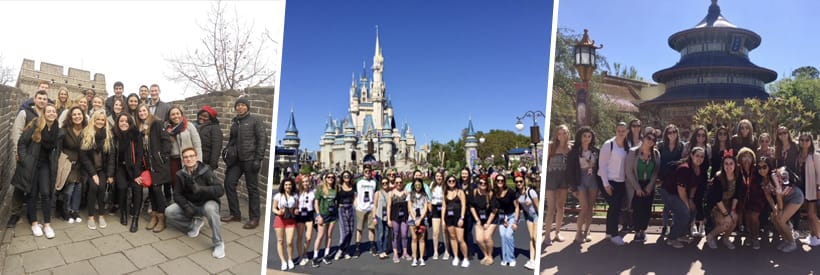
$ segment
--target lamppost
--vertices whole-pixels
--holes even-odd
[[[544,113],[539,110],[533,111],[528,111],[522,116],[517,118],[517,122],[515,126],[518,131],[522,131],[524,129],[524,125],[522,119],[529,117],[532,117],[533,123],[530,129],[530,140],[533,147],[534,163],[537,171],[538,167],[538,152],[537,145],[540,141],[540,132],[537,120],[539,116],[545,118]]]
[[[475,166],[477,161],[473,160],[473,167],[474,166],[472,170],[474,172],[479,170],[483,167],[482,166],[480,163],[478,168],[477,170]],[[487,140],[483,136],[478,139],[479,141],[479,147]],[[478,161],[482,160],[478,149],[477,147],[476,154],[476,159],[480,160]]]
[[[604,45],[594,46],[594,40],[589,40],[588,30],[584,28],[584,33],[581,40],[574,47],[574,65],[582,82],[575,84],[576,92],[576,115],[578,128],[589,125],[589,110],[588,106],[589,94],[589,82],[596,67],[596,50],[601,49]]]

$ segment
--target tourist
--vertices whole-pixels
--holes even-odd
[[[222,148],[223,136],[219,122],[217,118],[218,112],[210,106],[206,105],[199,110],[197,114],[197,123],[196,125],[200,138],[201,147],[203,155],[202,159],[203,163],[209,165],[213,171],[219,168],[219,159]]]
[[[772,138],[769,133],[763,132],[758,137],[758,148],[751,148],[755,149],[755,153],[758,159],[764,157],[772,161],[775,157],[776,151],[775,153],[775,148],[772,142]]]
[[[783,126],[779,126],[777,130],[777,136],[775,140],[775,167],[785,167],[789,172],[794,173],[798,172],[797,162],[798,164],[798,145],[787,127]],[[801,220],[800,215],[794,215],[791,219],[791,225],[794,230],[798,230]],[[792,183],[795,188],[801,188],[799,179],[798,181]],[[805,192],[802,192],[805,196]]]
[[[656,138],[654,133],[648,133],[644,135],[643,140],[639,146],[631,148],[625,159],[625,176],[627,185],[631,186],[635,193],[633,199],[633,217],[635,232],[634,242],[643,243],[647,240],[645,230],[647,229],[650,217],[655,188],[654,184],[656,181],[661,164],[659,151],[654,148]]]
[[[21,105],[19,110],[12,125],[11,134],[12,143],[11,153],[19,163],[21,159],[18,152],[19,140],[25,128],[30,126],[31,121],[39,117],[44,111],[48,102],[48,95],[46,91],[48,88],[48,82],[42,80],[38,86],[39,90],[34,95],[31,99],[32,104],[25,104]],[[30,185],[30,181],[22,182],[17,182],[16,176],[11,183],[16,187],[12,192],[12,199],[10,209],[10,215],[7,224],[7,228],[14,228],[19,220],[23,210],[23,205],[27,198],[27,191]],[[25,177],[25,179],[30,179],[30,177]],[[18,170],[20,165],[18,164]]]
[[[130,115],[134,117],[137,117],[138,113],[137,109],[140,103],[139,100],[139,96],[136,94],[132,93],[127,96],[125,103],[124,110],[124,111],[128,113]]]
[[[356,198],[355,202],[356,216],[355,220],[356,222],[356,241],[357,247],[353,253],[353,258],[358,258],[362,248],[363,231],[366,229],[368,232],[368,240],[370,240],[370,250],[372,255],[376,256],[375,235],[375,225],[373,217],[373,204],[377,187],[377,183],[372,177],[372,171],[370,165],[365,165],[363,169],[363,177],[356,182]],[[342,175],[344,181],[345,174]]]
[[[171,148],[170,153],[170,174],[174,176],[181,167],[181,149],[190,147],[195,149],[197,156],[201,157],[202,153],[199,134],[195,126],[191,125],[187,119],[183,114],[181,107],[175,106],[169,110],[167,116],[168,118],[165,130],[170,137]],[[173,188],[176,184],[173,177],[171,183],[165,185],[163,189],[166,202],[170,204],[173,194]]]
[[[818,153],[813,143],[813,135],[806,133],[799,134],[798,168],[797,166],[798,175],[802,176],[803,182],[797,186],[801,187],[807,202],[806,207],[810,232],[809,236],[805,242],[813,247],[820,245],[820,220],[818,219],[817,202],[818,200],[817,191],[820,186],[820,153]]]
[[[545,206],[546,212],[546,216],[545,225],[548,229],[545,239],[563,243],[564,239],[560,234],[564,219],[564,208],[567,198],[569,185],[567,158],[571,149],[571,145],[569,139],[569,128],[565,125],[559,125],[556,129],[548,148],[547,165],[548,176],[546,180],[546,197],[547,206]],[[555,221],[555,238],[551,237],[551,227]],[[620,140],[624,141],[625,136]],[[619,203],[619,212],[621,203]]]
[[[382,187],[375,193],[373,211],[375,211],[374,218],[374,222],[376,225],[376,248],[379,258],[383,259],[387,258],[387,246],[390,239],[390,235],[387,211],[389,207],[388,202],[388,195],[394,186],[395,183],[386,178],[382,178],[380,182]]]
[[[408,194],[407,203],[409,211],[409,220],[408,218],[409,233],[412,239],[411,242],[412,257],[413,261],[411,266],[425,266],[426,264],[424,260],[426,244],[426,230],[427,228],[426,221],[429,199],[425,191],[423,180],[420,178],[414,178],[412,186],[412,191]]]
[[[694,223],[691,229],[691,233],[693,237],[701,237],[705,235],[706,228],[705,224],[706,218],[703,201],[707,187],[707,182],[701,182],[702,185],[698,187],[694,197],[695,211]],[[711,159],[712,148],[710,144],[708,144],[708,132],[705,126],[699,125],[694,128],[689,139],[690,142],[685,145],[683,152],[687,152],[691,151],[691,148],[698,147],[705,148],[707,159]],[[706,162],[704,165],[706,166],[706,171],[710,169],[710,163]]]
[[[639,119],[633,119],[628,123],[629,127],[629,131],[626,139],[627,145],[631,148],[639,146],[643,139],[643,135],[641,131],[642,124]]]
[[[736,134],[731,137],[730,142],[731,147],[735,153],[739,152],[741,148],[745,147],[750,148],[757,148],[758,146],[755,136],[754,129],[751,123],[748,119],[743,119],[738,122],[736,129]]]
[[[63,124],[62,130],[65,134],[62,140],[61,153],[67,156],[66,162],[58,161],[57,179],[56,186],[58,190],[62,189],[64,200],[63,205],[67,213],[69,224],[82,222],[79,213],[80,202],[82,197],[83,183],[87,176],[87,170],[83,169],[83,166],[88,167],[89,160],[85,154],[81,154],[81,146],[82,142],[81,135],[82,131],[88,124],[85,113],[78,107],[72,107],[65,112],[68,114]]]
[[[296,217],[296,234],[295,241],[299,258],[300,258],[299,265],[302,266],[306,265],[309,261],[308,254],[308,247],[311,242],[314,229],[313,226],[313,221],[316,214],[314,206],[315,195],[314,190],[314,186],[311,181],[309,176],[305,175],[301,175],[296,178],[299,203],[298,208],[298,214]]]
[[[144,151],[141,145],[143,141],[135,122],[132,117],[122,112],[116,119],[117,125],[114,129],[114,137],[117,148],[116,175],[116,179],[120,216],[120,223],[127,226],[127,215],[130,214],[132,222],[130,228],[130,232],[136,232],[138,228],[140,209],[143,204],[142,197],[143,183],[140,176],[144,168],[142,161]],[[128,191],[131,191],[131,203],[128,202]]]
[[[108,112],[108,122],[113,125],[117,124],[115,120],[119,115],[119,114],[123,113],[128,114],[124,112],[124,101],[118,98],[114,98],[116,99],[113,99],[113,104],[110,112]]]
[[[460,262],[462,267],[469,267],[469,254],[467,250],[467,245],[464,239],[464,221],[467,208],[466,205],[466,197],[464,191],[457,187],[456,178],[451,175],[446,178],[446,187],[444,193],[444,200],[442,204],[442,216],[444,217],[446,228],[448,231],[450,244],[453,254],[453,258],[452,266],[458,266]],[[462,252],[463,258],[459,258],[459,249]]]
[[[502,256],[501,265],[505,266],[516,267],[514,235],[518,223],[520,207],[518,201],[518,195],[515,190],[508,187],[505,176],[498,174],[494,179],[493,199],[495,202],[497,215],[496,222],[498,226],[498,230],[502,244]]]
[[[214,258],[220,259],[225,257],[225,246],[221,234],[221,225],[219,219],[220,199],[224,193],[223,187],[217,183],[213,171],[207,165],[203,165],[198,160],[197,151],[193,148],[189,147],[182,150],[183,168],[176,173],[176,185],[174,196],[174,202],[164,210],[170,225],[187,232],[188,237],[194,238],[198,237],[206,219],[212,231],[211,237],[214,248],[212,254]]]
[[[408,212],[409,210],[407,202],[408,194],[402,187],[404,186],[401,176],[396,176],[392,190],[388,195],[388,200],[387,205],[391,206],[387,209],[388,224],[393,232],[392,246],[393,248],[393,262],[397,264],[400,260],[400,257],[408,261],[412,259],[408,253],[407,240],[408,234]],[[400,246],[403,253],[401,255],[397,252]]]
[[[674,173],[673,180],[664,180],[660,190],[661,195],[664,205],[664,209],[668,209],[672,213],[673,222],[672,226],[667,237],[667,244],[676,248],[681,248],[692,240],[685,236],[692,220],[692,215],[695,211],[694,200],[694,195],[699,185],[708,178],[705,163],[706,153],[704,148],[700,147],[693,147],[685,158],[681,159],[676,166]]]
[[[280,259],[282,272],[294,268],[293,258],[293,246],[294,230],[296,223],[295,217],[300,213],[297,207],[299,199],[295,186],[294,179],[290,178],[285,178],[279,183],[279,192],[273,196],[271,209],[275,216],[273,227],[276,235],[278,255]]]
[[[161,94],[160,87],[156,84],[152,84],[150,87],[150,99],[148,103],[151,114],[158,118],[160,120],[168,120],[169,118],[167,115],[171,108],[171,106],[165,102],[160,99],[160,92]]]
[[[432,259],[435,260],[439,259],[439,236],[444,237],[441,239],[444,246],[444,253],[441,260],[449,260],[449,239],[447,230],[442,217],[442,204],[444,197],[444,190],[445,186],[444,179],[444,172],[440,170],[434,173],[434,178],[431,187],[431,201],[430,212],[432,228],[433,254]]]
[[[58,112],[58,116],[60,115],[66,110],[72,107],[73,106],[73,102],[69,99],[69,93],[68,89],[64,86],[63,86],[58,89],[57,101],[55,103],[55,108],[56,106]]]
[[[313,261],[312,266],[318,268],[320,260],[323,264],[329,264],[330,252],[333,228],[336,223],[338,212],[336,176],[332,173],[326,173],[324,176],[324,181],[315,192],[314,208],[317,212],[315,224],[316,223],[318,232],[314,247]],[[324,256],[320,259],[318,255],[320,246],[323,241],[325,242]]]
[[[104,106],[108,114],[110,114],[115,113],[113,109],[114,105],[114,101],[115,99],[119,99],[122,103],[126,102],[125,99],[126,99],[124,95],[123,94],[124,90],[124,86],[122,82],[118,81],[116,81],[113,86],[114,92],[115,94],[105,99],[105,103]]]
[[[265,142],[266,136],[270,136],[269,131],[264,130],[264,126],[260,118],[250,113],[250,100],[244,96],[237,99],[234,106],[237,116],[232,119],[229,141],[227,146],[233,146],[236,153],[235,158],[226,160],[225,185],[230,211],[230,215],[222,218],[222,222],[241,221],[241,214],[237,192],[237,184],[240,177],[244,174],[248,197],[249,215],[249,220],[242,228],[247,229],[254,229],[258,226],[260,214],[259,209],[259,182],[258,177],[262,162],[266,155],[265,151],[266,147]]]
[[[55,233],[50,224],[53,191],[55,187],[55,179],[57,164],[64,133],[58,126],[57,120],[57,109],[52,105],[48,105],[43,108],[42,116],[38,116],[36,120],[28,125],[22,133],[17,144],[17,155],[19,159],[15,173],[13,183],[17,189],[24,191],[27,195],[26,202],[28,219],[34,236],[39,237],[45,235],[47,239],[55,238]],[[39,198],[43,216],[42,225],[37,219],[37,202]],[[44,96],[45,90],[35,95],[35,102],[41,101],[37,97]]]
[[[761,179],[756,170],[755,164],[756,156],[752,149],[743,146],[736,157],[739,162],[740,178],[742,185],[742,189],[739,195],[738,214],[744,216],[743,220],[745,224],[748,234],[744,243],[746,246],[751,245],[754,250],[760,249],[760,217],[766,202],[761,185]]]
[[[95,96],[90,100],[91,106],[89,113],[92,113],[97,111],[98,110],[105,110],[106,114],[110,114],[110,111],[106,110],[104,107],[104,103],[105,99],[103,97],[99,96]],[[112,124],[112,127],[116,128],[116,124]]]
[[[138,92],[140,104],[149,104],[149,90],[148,86],[144,85],[141,85],[139,88]]]
[[[105,218],[105,193],[111,186],[114,181],[115,171],[115,150],[113,143],[113,137],[111,126],[107,123],[107,119],[104,111],[100,110],[92,114],[90,122],[83,131],[82,136],[82,149],[89,161],[86,165],[85,169],[91,175],[88,187],[87,203],[88,217],[87,225],[89,229],[95,230],[99,224],[99,228],[106,228],[107,224]],[[95,217],[98,219],[95,223]]]
[[[86,100],[87,105],[88,104],[91,104],[93,100],[94,97],[96,97],[96,93],[94,89],[89,88],[83,90],[83,95]],[[92,111],[91,113],[90,110],[87,110],[87,114],[90,116],[92,115]],[[79,96],[78,99],[76,100],[79,100]]]
[[[624,199],[622,206],[620,218],[621,231],[627,232],[632,231],[634,226],[633,216],[633,210],[632,203],[636,190],[633,190],[633,186],[627,183]],[[629,130],[626,139],[627,148],[631,148],[639,146],[642,141],[642,131],[641,133],[642,124],[639,119],[633,119],[628,122]]]
[[[769,170],[768,161],[761,159],[758,163],[759,175],[764,178],[763,183],[766,197],[772,210],[772,222],[783,240],[777,245],[777,249],[786,252],[791,252],[799,248],[792,233],[792,229],[788,224],[789,220],[799,211],[804,202],[804,196],[801,190],[795,186],[796,180],[793,173],[789,172],[785,166],[777,169],[769,176],[768,172]]]
[[[351,258],[351,253],[350,249],[355,231],[356,221],[356,216],[354,203],[357,195],[357,190],[352,181],[352,173],[348,171],[341,172],[342,184],[337,189],[337,198],[339,213],[338,221],[339,219],[340,236],[338,250],[333,260],[338,260],[342,258],[349,259]]]
[[[87,98],[83,96],[78,96],[74,101],[74,106],[77,106],[88,116],[89,120],[92,114],[93,113],[89,113],[88,102]]]
[[[539,205],[539,192],[538,183],[540,182],[540,178],[532,176],[528,183],[522,175],[515,175],[514,180],[518,194],[518,203],[526,220],[527,228],[529,235],[530,250],[529,251],[530,257],[524,267],[533,270],[536,266],[536,242],[538,234],[540,234],[540,230],[536,230],[536,222],[538,221],[539,215],[537,210]]]
[[[717,174],[708,192],[707,203],[710,204],[712,211],[711,215],[713,220],[714,228],[706,237],[708,247],[714,249],[718,248],[716,238],[722,233],[722,242],[729,250],[736,248],[729,238],[737,225],[739,220],[738,206],[739,200],[743,187],[740,177],[740,172],[737,166],[735,157],[728,151],[724,156],[723,165],[721,169]]]
[[[607,238],[614,244],[619,246],[624,244],[622,237],[619,233],[618,226],[622,203],[626,192],[624,166],[624,161],[629,148],[626,145],[625,139],[627,133],[626,124],[620,121],[616,127],[616,136],[608,140],[602,145],[600,153],[598,176],[600,176],[603,184],[605,193],[603,194],[608,203],[608,207],[606,221],[606,230]],[[545,199],[550,202],[550,196]],[[550,189],[548,184],[547,189]]]
[[[471,215],[466,215],[464,218],[464,240],[467,246],[468,251],[464,251],[467,259],[471,259],[472,257],[471,251],[474,251],[474,244],[473,227],[475,223]],[[475,188],[475,184],[473,176],[471,170],[467,167],[463,167],[460,171],[458,182],[458,185],[465,195]]]
[[[479,175],[477,187],[470,192],[468,197],[470,213],[476,221],[475,232],[476,243],[484,258],[479,262],[483,265],[492,265],[493,261],[493,236],[496,226],[495,217],[496,219],[496,208],[493,202],[493,193],[488,181],[488,175],[484,174]]]
[[[173,176],[167,166],[168,165],[172,147],[169,134],[163,128],[163,122],[152,116],[148,110],[148,106],[144,104],[140,104],[137,108],[137,125],[143,139],[143,151],[146,152],[144,157],[146,169],[148,169],[152,179],[152,185],[148,187],[148,191],[151,207],[151,217],[148,224],[145,229],[158,233],[163,231],[166,226],[165,222],[166,218],[164,214],[167,204],[163,192],[163,186],[171,184]]]
[[[575,241],[580,243],[592,241],[589,235],[593,216],[593,210],[599,191],[598,189],[600,177],[596,176],[598,172],[598,159],[600,151],[596,146],[596,136],[593,130],[587,126],[583,126],[576,133],[575,138],[575,142],[567,158],[567,179],[570,187],[573,191],[573,196],[580,202],[580,208],[576,223],[576,232]],[[545,243],[549,244],[550,240],[549,235],[544,238]]]
[[[676,181],[675,176],[675,171],[678,161],[682,159],[685,154],[689,154],[691,151],[684,153],[683,149],[685,146],[680,142],[679,135],[679,129],[674,124],[670,124],[665,127],[661,136],[662,142],[658,143],[657,147],[660,153],[661,164],[658,176],[661,185],[667,184],[667,182],[674,185]],[[664,209],[662,213],[662,236],[667,232],[669,210]]]

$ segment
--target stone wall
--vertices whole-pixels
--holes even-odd
[[[169,102],[172,106],[180,106],[184,114],[189,121],[195,121],[196,117],[196,113],[200,110],[202,106],[208,105],[214,108],[218,113],[218,118],[223,135],[223,148],[228,143],[231,119],[236,116],[234,108],[234,104],[241,92],[233,91],[226,91],[224,92],[215,92],[207,94],[194,96],[181,100]],[[274,92],[274,88],[250,88],[245,91],[249,97],[251,114],[260,117],[264,124],[265,136],[265,158],[262,163],[262,168],[260,172],[260,182],[259,187],[261,196],[260,200],[264,203],[267,189],[269,183],[268,176],[269,166],[271,163],[270,151]],[[219,182],[224,182],[225,164],[221,159],[219,167],[215,172]],[[248,198],[243,176],[240,180],[238,192],[242,198]]]
[[[52,64],[45,62],[41,62],[39,70],[35,70],[35,61],[24,58],[17,81],[16,88],[23,90],[28,95],[33,95],[36,91],[39,81],[44,80],[51,82],[49,93],[49,98],[56,99],[59,87],[66,87],[69,91],[70,98],[74,99],[83,94],[81,89],[91,88],[95,90],[97,95],[107,95],[105,75],[100,73],[95,73],[92,79],[90,71],[68,67],[68,73],[64,75],[64,66]]]
[[[11,128],[18,112],[19,106],[29,95],[17,88],[9,86],[0,85],[0,121],[5,121],[5,123],[0,123],[0,152],[6,152],[0,155],[0,186],[0,219],[3,226],[0,226],[0,237],[5,236],[6,230],[5,226],[10,208],[12,191],[11,180],[16,166],[14,156],[10,155],[12,145],[11,138]],[[0,248],[1,251],[6,248]]]

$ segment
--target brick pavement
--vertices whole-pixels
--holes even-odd
[[[242,223],[234,222],[222,225],[222,233],[226,248],[226,258],[216,259],[211,256],[212,248],[210,227],[206,224],[197,238],[191,238],[181,231],[170,227],[159,233],[144,230],[145,220],[140,221],[140,230],[135,233],[129,232],[127,227],[120,224],[118,216],[109,215],[105,217],[109,227],[103,229],[91,230],[87,228],[85,215],[81,224],[70,224],[59,218],[52,218],[52,225],[56,234],[56,238],[34,237],[24,217],[14,229],[7,232],[0,248],[0,253],[5,253],[0,274],[187,274],[259,274],[261,270],[264,226],[265,222],[261,220],[258,229],[248,230],[242,228]],[[223,197],[221,205],[223,215],[228,215],[227,200]],[[247,212],[247,200],[240,200],[243,212]],[[88,213],[81,209],[82,214]]]

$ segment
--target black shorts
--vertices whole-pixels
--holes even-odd
[[[433,218],[441,219],[441,215],[442,205],[440,204],[436,205],[432,205],[432,212],[430,216]]]
[[[446,210],[445,217],[444,216],[445,224],[448,226],[458,226],[458,222],[460,219],[460,209],[457,208],[452,210],[452,213],[450,210]]]
[[[314,221],[315,211],[310,211],[305,214],[301,212],[300,213],[300,214],[296,216],[296,222],[299,223],[313,222]]]

